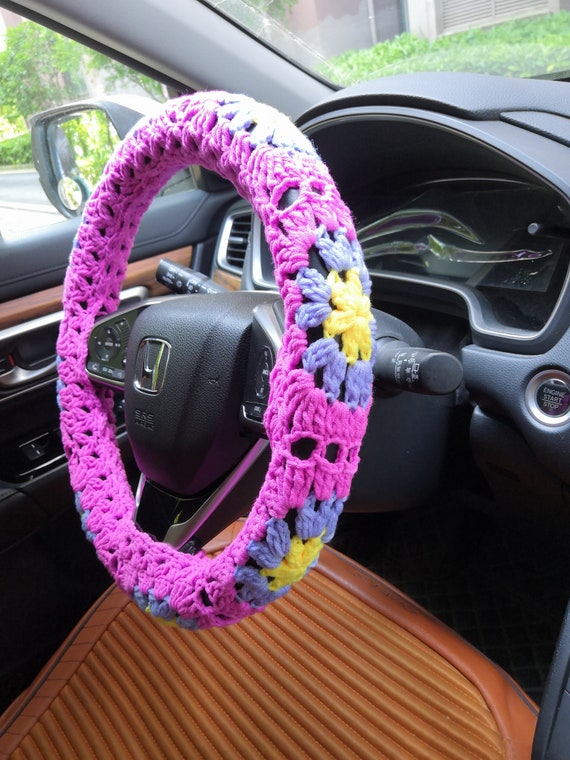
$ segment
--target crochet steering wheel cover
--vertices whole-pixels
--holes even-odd
[[[354,475],[371,402],[374,321],[370,311],[370,281],[350,216],[328,171],[311,144],[284,115],[249,98],[220,92],[190,95],[168,102],[159,114],[140,122],[116,149],[84,211],[65,279],[62,320],[58,342],[58,393],[62,437],[82,528],[116,582],[142,609],[168,622],[192,629],[231,624],[262,608],[282,595],[316,563],[320,549],[332,537]],[[89,334],[97,317],[115,311],[131,247],[142,216],[159,190],[175,173],[193,163],[211,169],[232,182],[240,194],[250,202],[263,223],[274,262],[276,280],[284,305],[285,331],[270,382],[270,394],[264,422],[271,447],[271,459],[264,484],[238,537],[216,558],[186,555],[140,531],[133,522],[135,504],[117,444],[111,391],[93,386],[85,370]]]

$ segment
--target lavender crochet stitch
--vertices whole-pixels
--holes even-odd
[[[313,146],[283,115],[246,97],[213,92],[183,97],[167,103],[159,114],[140,123],[117,148],[84,211],[65,280],[64,315],[58,340],[61,429],[82,526],[115,581],[142,609],[162,619],[192,629],[226,625],[245,617],[285,593],[317,560],[322,545],[332,537],[356,468],[371,399],[373,345],[368,278],[349,212]],[[155,195],[174,173],[191,164],[199,164],[226,177],[251,204],[264,225],[285,310],[285,333],[272,375],[268,410],[264,421],[273,453],[264,485],[239,536],[216,558],[186,555],[138,530],[132,520],[134,501],[116,443],[111,392],[92,386],[85,369],[88,336],[97,317],[115,311],[130,249],[141,218]],[[306,460],[295,456],[296,442],[309,438],[315,448]],[[325,276],[310,266],[310,253],[319,256],[329,275]],[[289,206],[281,201],[291,187],[299,194]]]

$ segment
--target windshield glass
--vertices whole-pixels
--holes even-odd
[[[570,74],[570,0],[333,0],[209,0],[210,4],[295,62],[334,84],[344,86],[381,76],[418,71],[464,71],[522,77],[567,78]]]

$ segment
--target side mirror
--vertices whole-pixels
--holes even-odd
[[[30,120],[32,149],[35,166],[39,174],[41,184],[49,200],[63,216],[72,217],[81,215],[85,203],[97,183],[114,147],[140,119],[158,109],[161,105],[150,99],[149,98],[96,99],[81,101],[53,108],[34,115]]]

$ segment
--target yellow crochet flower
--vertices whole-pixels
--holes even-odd
[[[297,535],[292,537],[289,551],[277,568],[265,568],[260,571],[261,575],[272,578],[268,585],[269,591],[276,591],[285,586],[301,580],[309,567],[316,559],[323,546],[322,536],[324,532],[319,536],[310,538],[304,541]]]
[[[174,628],[178,627],[178,624],[176,618],[173,618],[168,620],[158,616],[153,616],[149,605],[144,610],[146,614],[151,616],[155,622],[157,622],[161,625]]]
[[[358,269],[353,268],[346,271],[344,279],[339,276],[338,272],[331,270],[327,278],[327,283],[331,290],[331,301],[333,309],[330,315],[323,323],[324,336],[328,338],[340,335],[342,339],[342,349],[349,365],[353,365],[359,357],[367,361],[371,359],[372,341],[370,327],[371,315],[369,297],[363,293]]]

